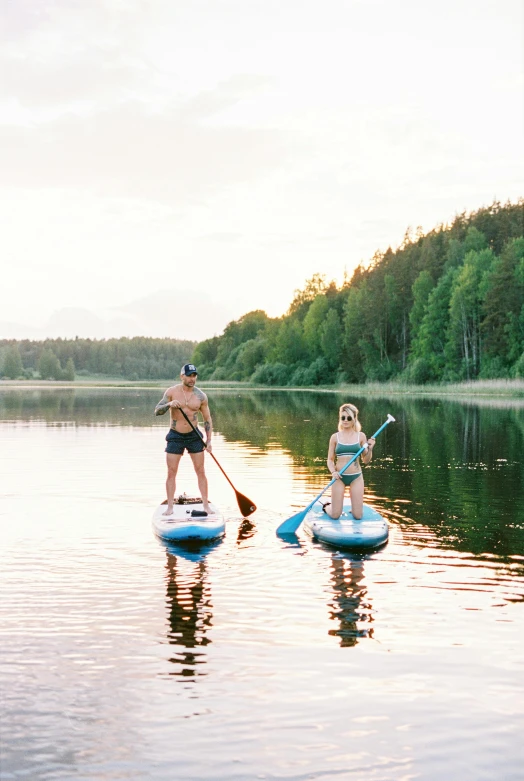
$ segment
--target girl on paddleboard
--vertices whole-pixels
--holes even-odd
[[[367,442],[368,446],[362,455],[362,463],[369,464],[371,460],[375,440],[372,436],[368,441],[361,429],[361,425],[358,419],[358,409],[351,403],[341,405],[339,412],[339,418],[338,431],[330,437],[327,463],[329,471],[335,480],[331,492],[331,501],[323,505],[324,512],[334,519],[338,519],[342,513],[345,489],[349,486],[351,502],[351,513],[356,520],[362,519],[363,507],[364,483],[360,463],[360,457],[354,460],[352,464],[341,474],[339,472]]]

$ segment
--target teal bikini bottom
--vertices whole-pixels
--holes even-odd
[[[343,474],[342,473],[341,478],[345,486],[350,486],[352,482],[353,482],[359,477],[362,475],[362,472],[357,472],[359,473]]]

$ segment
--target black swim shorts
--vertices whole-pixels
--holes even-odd
[[[181,433],[174,430],[171,428],[165,438],[167,443],[165,450],[166,453],[182,455],[186,448],[189,453],[201,453],[205,448],[201,437],[194,431],[187,433]]]

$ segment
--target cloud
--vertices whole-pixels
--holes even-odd
[[[200,341],[221,333],[232,317],[231,311],[216,300],[198,290],[176,288],[157,292],[132,301],[125,305],[103,310],[94,311],[83,307],[66,306],[53,311],[45,323],[40,326],[5,321],[0,323],[0,337],[6,339],[19,339],[72,338],[77,337],[99,339],[140,336],[181,339]],[[243,308],[239,307],[236,318],[243,313]]]
[[[199,237],[200,240],[221,243],[230,244],[238,242],[242,239],[242,234],[240,233],[221,231],[216,231],[216,232],[204,234]]]
[[[43,326],[28,325],[24,323],[6,322],[0,322],[0,334],[3,339],[25,339],[42,340],[48,338],[73,338],[78,337],[100,339],[122,336],[143,335],[135,332],[128,318],[119,317],[102,317],[85,308],[79,307],[64,307],[51,313],[50,317]]]
[[[124,97],[132,89],[147,89],[146,68],[140,55],[137,32],[140,28],[140,3],[129,1],[124,4],[115,0],[92,0],[88,3],[77,0],[51,0],[45,3],[36,3],[32,0],[17,0],[7,4],[7,11],[2,21],[0,65],[3,73],[2,86],[2,97],[14,97],[21,105],[38,107],[64,104],[93,98]]]
[[[155,336],[201,340],[220,333],[232,318],[225,306],[221,305],[220,300],[214,299],[199,290],[176,288],[156,292],[135,300],[114,310],[118,315],[127,315],[134,323],[136,333]]]
[[[108,195],[185,201],[206,191],[253,179],[283,165],[292,151],[286,132],[269,129],[217,126],[204,122],[220,109],[240,99],[227,83],[186,103],[167,105],[162,113],[153,111],[139,101],[129,101],[89,116],[69,114],[24,128],[14,124],[0,126],[0,166],[3,186],[71,188],[90,189]]]
[[[0,339],[32,339],[36,340],[44,338],[41,331],[38,327],[17,322],[2,320],[0,323]]]
[[[0,61],[4,75],[2,89],[4,98],[11,96],[17,100],[22,106],[39,108],[65,105],[90,100],[107,102],[118,96],[122,99],[136,91],[143,81],[144,89],[147,85],[145,73],[138,63],[130,63],[118,57],[110,57],[103,49],[78,52],[65,66],[63,62],[50,62],[40,58],[3,57]]]

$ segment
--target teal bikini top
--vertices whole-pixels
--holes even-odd
[[[346,444],[340,442],[337,433],[337,443],[336,447],[335,452],[337,456],[355,455],[361,448],[360,442],[352,444]]]

